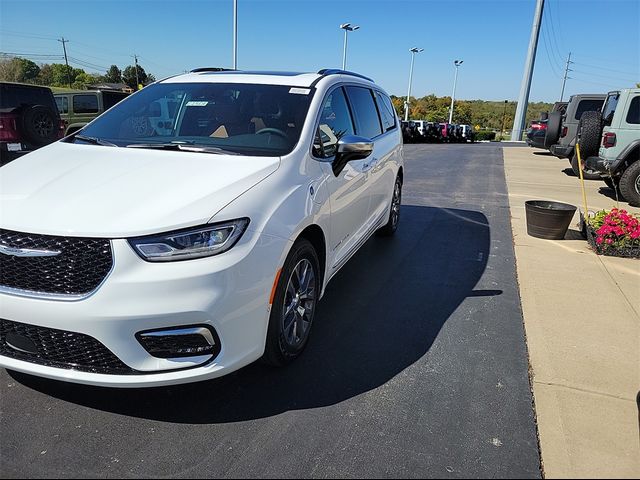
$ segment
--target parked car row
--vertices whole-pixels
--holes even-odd
[[[404,143],[464,143],[469,142],[473,143],[475,140],[475,134],[471,125],[460,125],[449,123],[430,122],[422,120],[401,121],[403,138]]]
[[[560,111],[552,111],[547,119],[533,122],[527,134],[527,142],[532,146],[548,149],[555,157],[568,159],[575,174],[579,176],[581,168],[584,179],[603,180],[608,186],[616,191],[618,197],[628,201],[630,205],[640,206],[640,88],[612,91],[607,94],[582,94],[571,96],[564,112]],[[580,144],[580,163],[577,155],[576,144]]]
[[[8,162],[77,131],[85,126],[98,116],[126,97],[128,93],[118,91],[98,90],[84,90],[53,94],[51,89],[43,86],[6,82],[0,82],[0,165]]]

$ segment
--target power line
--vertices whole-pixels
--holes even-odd
[[[57,40],[57,38],[55,37],[50,37],[46,36],[36,35],[20,32],[16,32],[3,29],[0,29],[0,33],[4,35],[11,36],[27,38],[39,39],[46,40]]]
[[[558,46],[554,25],[551,15],[551,9],[545,9],[544,13],[546,16],[550,29],[546,29],[549,40],[549,47],[554,55],[554,60],[559,60],[561,65],[564,61],[562,55]]]
[[[556,69],[555,59],[552,59],[550,54],[549,51],[547,40],[547,29],[545,28],[541,28],[542,32],[543,45],[545,50],[547,59],[550,66],[554,75],[558,78],[562,78],[562,77],[558,72]]]
[[[590,72],[586,72],[578,70],[575,70],[576,73],[581,73],[586,75],[599,77],[603,78],[619,80],[621,81],[625,80],[629,80],[630,79],[626,79],[619,77],[621,76],[615,76],[598,74]]]
[[[640,76],[640,72],[634,73],[623,71],[612,69],[606,67],[602,67],[588,64],[586,64],[579,62],[573,62],[577,65],[580,65],[584,67],[593,68],[601,70],[609,71],[623,74],[635,77]]]

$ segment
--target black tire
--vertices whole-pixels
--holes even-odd
[[[588,111],[583,113],[579,121],[577,129],[577,141],[580,146],[580,151],[581,157],[584,161],[588,157],[597,155],[600,145],[602,129],[602,117],[600,111]]]
[[[622,195],[627,202],[632,206],[640,207],[640,161],[636,161],[625,170],[620,179],[619,186]]]
[[[591,171],[583,169],[583,178],[586,180],[601,180],[602,177],[596,172]],[[575,175],[579,178],[580,174],[578,164],[578,158],[575,152],[571,160],[571,167]],[[584,161],[584,157],[583,158]]]
[[[386,224],[377,231],[377,234],[381,236],[390,236],[394,235],[397,229],[400,218],[400,210],[402,194],[402,181],[399,175],[398,175],[395,182],[392,197],[390,210],[387,224]]]
[[[23,111],[20,117],[20,130],[26,141],[37,146],[43,146],[53,142],[58,138],[59,122],[56,115],[51,108],[41,105],[36,105],[28,108]]]
[[[549,115],[547,125],[547,129],[545,134],[544,145],[547,149],[556,144],[560,136],[561,125],[562,121],[562,116],[561,112],[553,112]]]
[[[289,364],[301,355],[307,344],[321,288],[321,278],[319,274],[319,263],[317,254],[313,246],[308,240],[301,238],[295,242],[286,260],[279,276],[272,304],[264,354],[261,360],[267,364],[279,367]],[[291,294],[290,283],[297,292],[296,282],[297,282],[296,270],[300,265],[304,266],[306,261],[313,274],[313,283],[311,287],[314,292],[310,300],[302,300],[302,296],[295,297]],[[290,318],[286,311],[287,306],[291,307],[290,312],[295,317],[289,321],[290,331],[293,337],[291,339],[285,322]],[[306,311],[306,327],[297,327],[305,323],[305,314],[299,315],[299,307]],[[303,329],[299,338],[295,338],[298,328]],[[299,283],[297,287],[303,287]]]

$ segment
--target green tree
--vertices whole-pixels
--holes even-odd
[[[145,85],[148,79],[148,76],[143,67],[137,64],[138,77],[136,80],[136,67],[131,65],[126,67],[122,73],[122,78],[124,82],[130,87],[136,90],[138,89],[137,80],[138,80],[140,84]]]
[[[0,80],[4,81],[17,82],[19,77],[21,73],[21,65],[17,58],[3,58],[0,62]]]
[[[55,63],[51,64],[52,86],[69,86],[69,78],[72,84],[75,78],[73,74],[73,67],[66,68],[68,67],[64,64],[59,64]]]
[[[122,81],[122,71],[115,65],[111,65],[109,69],[104,76],[105,82],[112,83],[121,83]]]
[[[53,85],[53,70],[51,64],[44,64],[40,67],[40,71],[38,75],[37,82],[38,84],[48,86]]]
[[[40,71],[40,67],[34,62],[30,60],[22,58],[16,58],[20,65],[21,75],[18,81],[22,82],[26,82],[30,83],[35,81]]]

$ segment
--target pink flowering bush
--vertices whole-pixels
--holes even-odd
[[[622,209],[614,208],[608,212],[604,210],[597,212],[594,218],[590,221],[590,225],[595,234],[595,240],[598,250],[604,251],[611,250],[620,250],[629,247],[636,247],[640,246],[640,216],[631,214]]]

